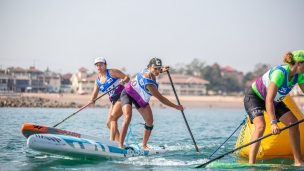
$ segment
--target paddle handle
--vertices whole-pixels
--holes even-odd
[[[181,111],[182,114],[187,127],[193,142],[195,146],[197,152],[199,152],[199,149],[196,143],[190,128],[188,124],[187,120],[183,111]],[[181,105],[178,97],[174,86],[173,83],[173,82],[170,75],[169,70],[167,70],[167,72],[171,85],[177,101],[179,106],[180,105]]]

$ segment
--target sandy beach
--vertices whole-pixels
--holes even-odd
[[[180,103],[186,108],[208,108],[237,109],[242,109],[243,107],[243,102],[242,104],[243,97],[223,96],[179,96]],[[86,95],[70,94],[62,94],[62,96],[59,96],[59,94],[39,93],[22,93],[21,96],[26,97],[38,97],[45,98],[58,101],[61,102],[68,102],[66,103],[73,102],[83,105],[87,104],[92,95],[88,94]],[[168,108],[168,106],[166,106],[159,102],[156,98],[152,97],[150,101],[150,102],[151,107],[158,108]],[[97,102],[96,100],[96,104],[103,106],[109,106],[111,105],[108,99],[108,96],[104,95],[106,96],[101,97]],[[176,97],[174,96],[164,96],[167,98],[171,101],[177,104]]]
[[[186,108],[205,108],[213,109],[211,108],[220,109],[243,109],[243,96],[179,96],[180,103]],[[10,96],[11,98],[26,97],[38,97],[60,102],[63,103],[69,103],[74,102],[81,105],[86,105],[91,97],[90,94],[83,95],[73,94],[61,94],[63,95],[48,93],[21,93],[16,96]],[[96,105],[104,106],[108,107],[111,105],[108,99],[107,94],[96,101]],[[170,108],[160,103],[155,97],[151,97],[150,103],[151,107],[156,108]],[[304,104],[304,96],[297,96],[293,98],[297,105],[303,110]],[[164,96],[171,101],[177,104],[176,97],[174,96]],[[5,98],[5,96],[1,96],[1,98]]]

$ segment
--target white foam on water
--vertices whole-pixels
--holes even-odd
[[[133,157],[126,159],[128,160],[120,161],[113,161],[116,163],[120,163],[127,164],[145,166],[143,165],[162,166],[183,166],[199,164],[209,161],[208,159],[201,159],[194,161],[187,161],[175,159],[169,159],[162,157],[156,157],[150,158],[152,157],[139,156],[141,157]]]

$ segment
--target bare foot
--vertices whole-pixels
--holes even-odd
[[[304,163],[295,163],[294,166],[303,166],[304,168]]]
[[[150,150],[152,149],[146,146],[142,146],[142,149],[146,150]]]
[[[294,166],[304,166],[304,160],[303,159],[299,161],[297,160],[298,161],[295,160]]]
[[[124,144],[123,146],[119,145],[118,145],[118,148],[125,148]]]

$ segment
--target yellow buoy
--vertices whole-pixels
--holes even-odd
[[[256,158],[258,159],[279,158],[293,158],[292,148],[289,139],[289,133],[288,129],[283,131],[278,135],[273,135],[269,137],[262,140],[259,149],[258,153]],[[250,139],[255,129],[253,124],[251,124],[249,119],[247,119],[244,131],[240,132],[235,148],[237,148],[242,145],[249,143],[251,141]],[[304,115],[293,100],[290,95],[287,95],[283,101],[289,108],[297,118],[299,120],[304,119]],[[303,122],[299,124],[301,140],[301,149],[302,155],[304,158],[304,124]],[[264,135],[271,133],[271,128],[270,121],[266,112],[265,111],[264,116],[266,122],[266,126],[265,130]],[[243,148],[239,151],[239,155],[248,158],[249,154],[249,150],[250,146],[248,146]],[[278,126],[282,128],[286,126],[279,121]]]

